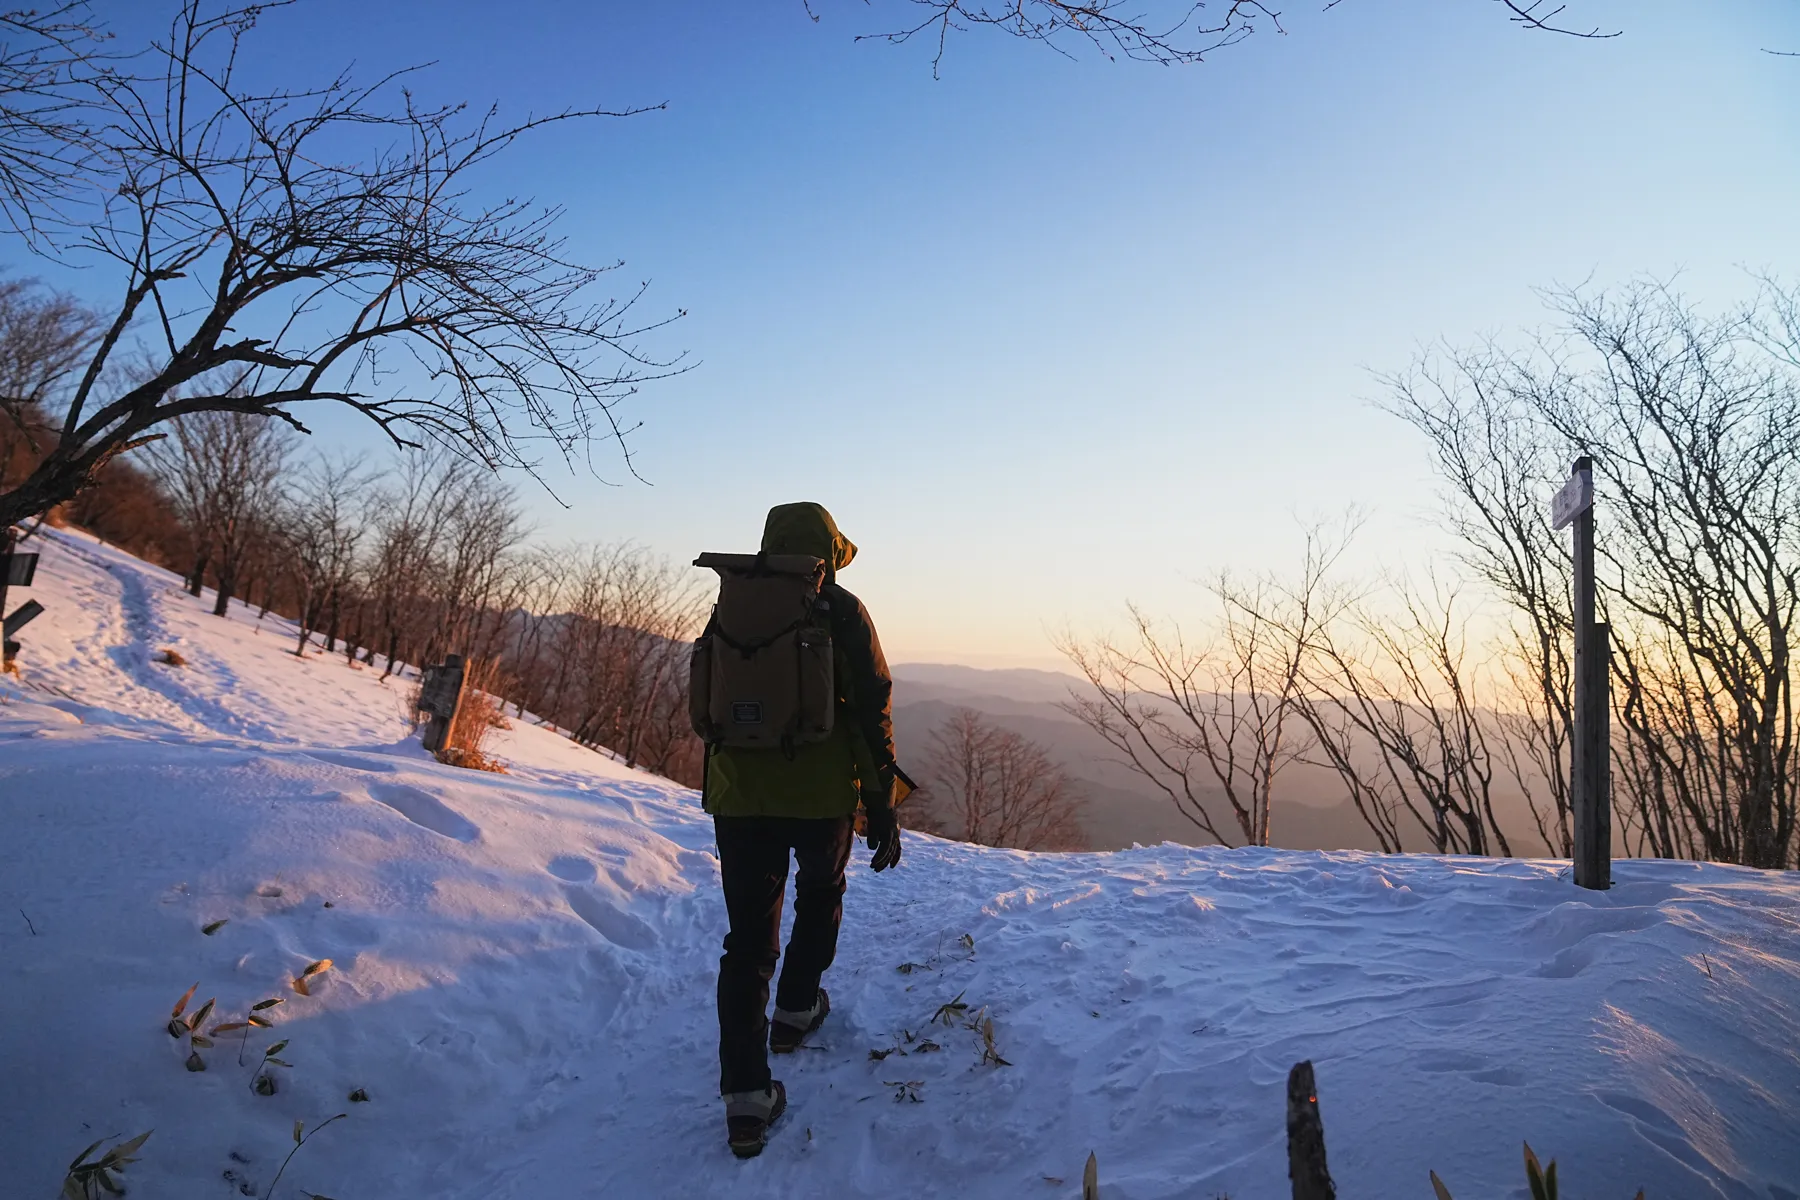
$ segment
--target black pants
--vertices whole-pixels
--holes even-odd
[[[852,818],[816,819],[718,816],[715,827],[729,927],[720,964],[717,997],[720,1030],[721,1094],[766,1089],[771,1079],[766,1050],[769,987],[780,954],[779,935],[791,849],[798,866],[793,927],[776,994],[776,1006],[793,1012],[812,1008],[822,975],[834,960],[852,835]]]

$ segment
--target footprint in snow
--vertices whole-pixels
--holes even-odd
[[[547,865],[547,870],[559,879],[574,883],[593,883],[597,876],[597,868],[592,861],[577,855],[563,855],[552,859]]]
[[[398,769],[393,762],[383,760],[379,755],[348,753],[323,750],[308,750],[306,756],[325,763],[354,770],[375,773],[393,773]]]
[[[588,890],[574,885],[567,885],[563,890],[573,912],[608,941],[627,949],[643,951],[655,948],[659,939],[654,929],[632,914],[616,907],[603,898]]]
[[[371,797],[393,809],[410,821],[437,834],[463,842],[474,842],[480,835],[479,827],[432,795],[418,788],[396,784],[371,784],[368,789]]]

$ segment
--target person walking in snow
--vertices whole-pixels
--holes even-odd
[[[910,786],[896,764],[891,721],[892,680],[869,612],[835,580],[857,551],[820,504],[777,505],[768,514],[759,555],[703,555],[696,563],[720,570],[720,602],[697,645],[691,715],[709,749],[702,802],[714,821],[728,926],[717,986],[721,1076],[730,1149],[741,1158],[761,1153],[770,1126],[786,1108],[786,1089],[772,1075],[766,1051],[791,1053],[826,1019],[830,1002],[820,980],[835,957],[857,810],[862,808],[875,872],[899,863],[901,846],[893,806]],[[775,993],[773,1020],[766,1015],[770,985],[780,953],[779,936],[790,851],[797,865],[793,927]]]

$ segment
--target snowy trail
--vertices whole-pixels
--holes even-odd
[[[1087,1152],[1098,1153],[1105,1200],[1286,1196],[1282,1087],[1294,1060],[1315,1061],[1332,1167],[1343,1196],[1428,1196],[1432,1168],[1462,1197],[1522,1194],[1519,1140],[1559,1159],[1567,1196],[1800,1198],[1800,882],[1793,875],[1672,862],[1624,861],[1608,894],[1577,892],[1560,863],[1156,847],[1112,854],[1028,855],[910,837],[901,869],[876,877],[854,861],[830,1019],[801,1052],[776,1062],[793,1104],[763,1158],[740,1164],[724,1149],[711,996],[723,925],[712,831],[691,794],[523,723],[501,736],[504,777],[444,768],[420,752],[400,714],[404,684],[326,657],[295,658],[291,627],[235,608],[221,621],[168,575],[75,535],[57,534],[42,563],[25,669],[73,701],[0,681],[0,910],[0,1015],[8,1087],[0,1101],[0,1197],[53,1195],[70,1155],[96,1137],[158,1129],[127,1178],[145,1197],[266,1196],[295,1122],[349,1114],[298,1154],[277,1195],[499,1197],[557,1195],[1075,1197]],[[278,994],[276,1036],[290,1041],[276,1096],[255,1096],[226,1039],[194,1075],[163,1028],[175,998],[196,978],[227,1020]],[[335,963],[309,998],[286,981],[323,957]],[[984,1063],[975,1013],[991,1016],[1004,1067]],[[959,996],[968,1009],[946,1026],[932,1016]],[[167,645],[189,659],[184,669],[151,661]]]

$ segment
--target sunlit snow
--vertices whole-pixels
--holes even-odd
[[[349,1113],[297,1153],[278,1190],[289,1197],[822,1196],[1073,1197],[1092,1150],[1106,1200],[1287,1196],[1283,1081],[1295,1060],[1315,1062],[1331,1167],[1343,1197],[1428,1197],[1434,1168],[1461,1199],[1524,1195],[1520,1142],[1559,1160],[1564,1196],[1589,1199],[1800,1196],[1800,878],[1679,862],[1621,861],[1609,894],[1575,890],[1562,863],[1164,847],[1068,856],[985,850],[910,835],[902,867],[878,878],[854,864],[828,1022],[799,1054],[776,1062],[792,1102],[760,1160],[729,1156],[717,1092],[713,987],[723,923],[711,829],[693,794],[521,721],[497,739],[507,776],[439,766],[410,738],[402,707],[411,682],[347,666],[342,655],[295,658],[290,625],[236,606],[220,621],[165,573],[77,534],[53,533],[32,593],[49,610],[25,631],[24,678],[0,681],[0,1197],[52,1197],[72,1156],[93,1139],[155,1131],[125,1180],[140,1197],[265,1196],[299,1122]],[[274,1031],[248,1039],[248,1063],[274,1038],[288,1039],[276,1095],[258,1096],[228,1034],[196,1075],[165,1028],[174,1001],[195,980],[225,1021],[278,994]],[[334,960],[308,998],[287,982],[311,961]],[[976,1015],[991,1017],[1002,1066],[985,1064]]]

